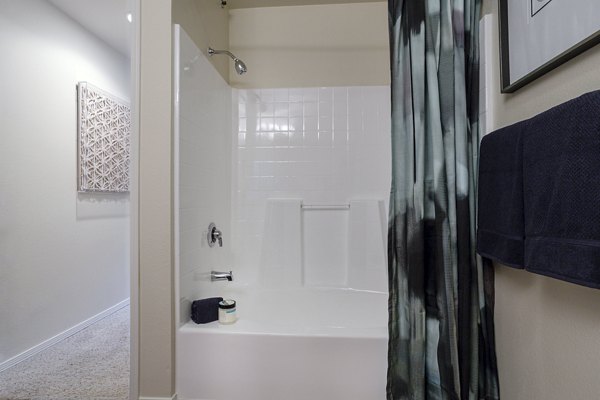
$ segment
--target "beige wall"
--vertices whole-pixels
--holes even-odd
[[[230,69],[230,81],[232,86],[242,88],[377,85],[388,85],[390,79],[387,16],[387,2],[373,2],[368,3],[237,9],[230,10],[230,30],[229,34],[231,51],[248,65],[248,73],[240,76]]]
[[[597,399],[600,391],[600,290],[590,289],[499,265],[496,270],[496,336],[502,399],[510,400],[536,400]],[[499,89],[499,65],[497,47],[494,52],[493,110],[497,128],[532,116],[553,106],[589,91],[600,89],[600,75],[597,70],[600,63],[600,45],[512,94],[501,95]],[[497,12],[490,3],[485,8],[494,13],[496,23]],[[498,43],[496,30],[493,44]]]
[[[139,86],[140,105],[139,110],[139,180],[138,184],[139,242],[139,357],[139,394],[141,398],[170,398],[174,392],[175,361],[173,256],[172,199],[172,36],[171,1],[157,0],[142,0],[140,6],[140,50],[139,59],[141,67]],[[132,327],[132,332],[138,331]]]
[[[244,8],[267,7],[291,6],[306,5],[313,5],[326,3],[330,4],[351,3],[374,2],[380,2],[381,0],[306,0],[228,0],[226,5],[230,8]]]
[[[132,372],[138,366],[136,387],[131,392],[135,395],[139,392],[139,398],[171,398],[175,391],[175,329],[173,237],[173,192],[172,77],[172,23],[178,23],[184,26],[203,50],[210,45],[216,48],[228,48],[227,11],[221,9],[216,1],[198,0],[145,0],[139,1],[140,15],[139,31],[140,53],[134,58],[139,60],[141,75],[137,84],[140,98],[139,111],[139,154],[138,159],[139,175],[134,194],[138,212],[133,218],[134,240],[139,241],[139,254],[133,254],[133,268],[137,268],[137,277],[132,294],[137,295],[139,304],[138,314],[134,313],[132,320],[132,335],[138,335],[137,347],[131,350],[138,353],[138,360],[133,359]],[[214,58],[214,66],[226,80],[229,69],[227,58]]]
[[[206,51],[209,46],[215,49],[229,49],[229,17],[227,8],[221,8],[219,0],[173,0],[172,3],[173,22],[182,26],[196,44],[206,55]],[[208,58],[220,74],[227,82],[229,81],[230,59],[222,55]]]

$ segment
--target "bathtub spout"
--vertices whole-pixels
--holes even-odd
[[[233,276],[232,271],[227,272],[211,271],[211,281],[222,281],[224,280],[231,281],[233,280]]]

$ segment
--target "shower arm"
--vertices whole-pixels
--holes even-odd
[[[209,56],[211,56],[215,54],[224,54],[228,55],[231,59],[236,60],[237,60],[237,57],[236,57],[230,52],[226,50],[216,50],[210,47],[209,46],[208,51]]]
[[[243,61],[239,59],[233,54],[230,52],[226,50],[216,50],[210,47],[207,48],[208,56],[211,57],[216,54],[225,54],[231,58],[233,60],[235,69],[238,74],[241,75],[247,72],[247,68]]]

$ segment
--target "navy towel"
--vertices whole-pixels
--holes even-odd
[[[527,122],[525,121],[501,129],[484,136],[481,143],[479,168],[477,252],[483,256],[515,268],[524,268],[524,237],[522,141]]]
[[[600,90],[587,94],[551,109],[529,120],[523,144],[523,174],[525,229],[525,264],[526,270],[591,287],[600,288]]]
[[[191,318],[194,322],[198,324],[202,324],[212,322],[218,320],[219,302],[223,300],[222,296],[210,298],[192,301],[191,314]]]

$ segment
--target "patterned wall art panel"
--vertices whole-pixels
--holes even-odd
[[[86,82],[79,82],[77,87],[78,99],[78,191],[83,192],[129,192],[130,137],[130,110],[129,103],[114,96]]]

